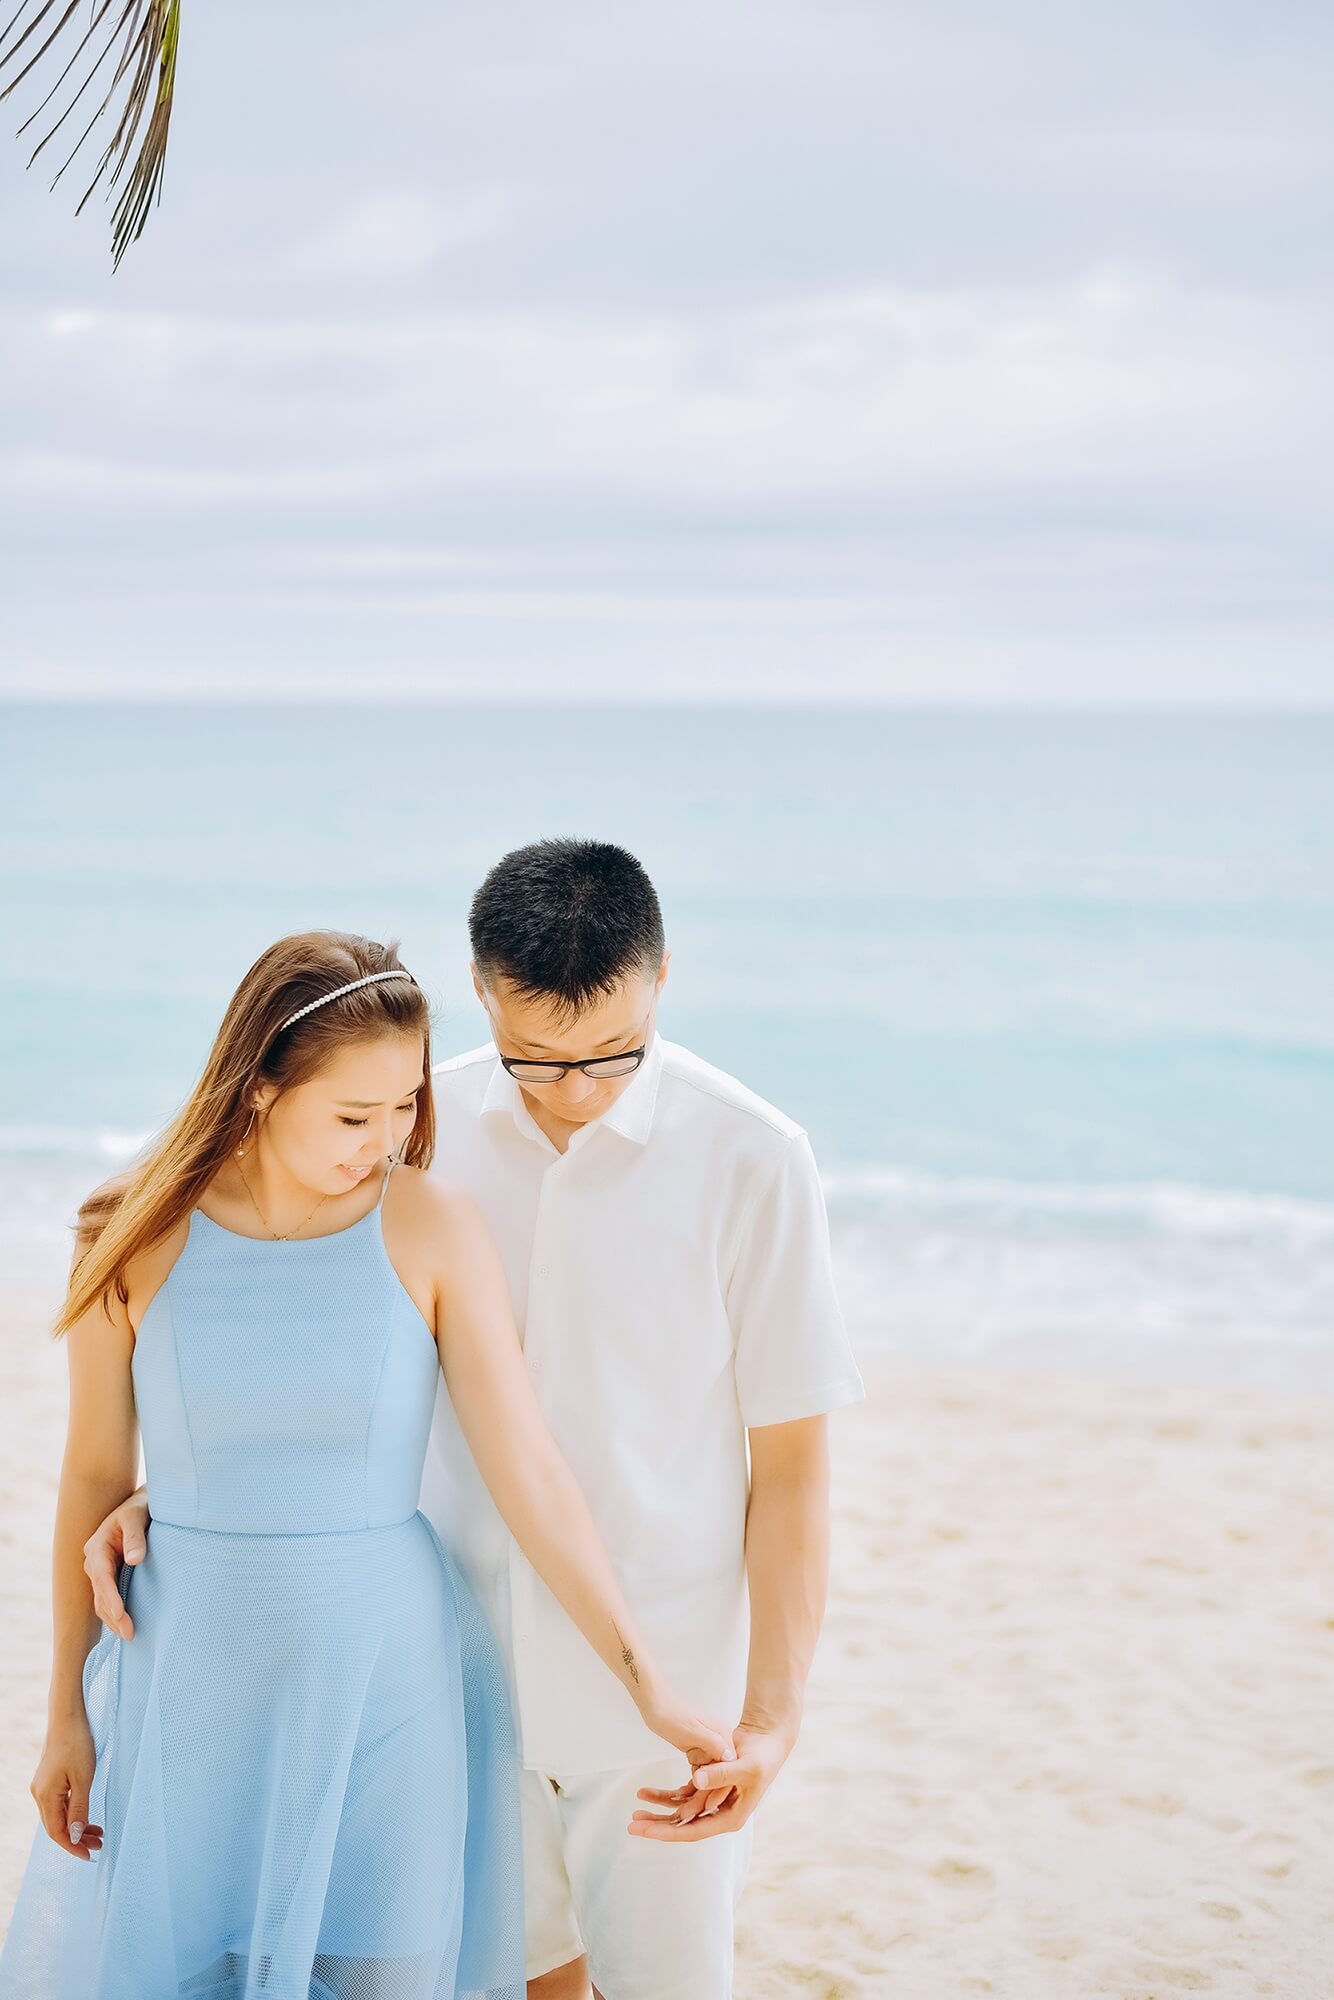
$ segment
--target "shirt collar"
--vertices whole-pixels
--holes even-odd
[[[641,1065],[606,1112],[571,1135],[571,1149],[581,1144],[600,1128],[609,1128],[640,1145],[647,1143],[651,1133],[663,1064],[664,1046],[661,1035],[655,1032]],[[480,1116],[511,1116],[517,1128],[528,1136],[544,1137],[528,1109],[520,1089],[497,1057],[480,1106]]]

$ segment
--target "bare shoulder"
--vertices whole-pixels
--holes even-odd
[[[125,1170],[100,1183],[80,1203],[73,1225],[73,1242],[69,1278],[72,1292],[84,1260],[116,1213],[133,1178],[132,1172]],[[79,1318],[69,1326],[71,1357],[76,1357],[84,1351],[83,1333],[89,1332],[105,1346],[108,1323],[123,1337],[126,1355],[133,1343],[134,1331],[121,1288],[129,1289],[131,1266],[127,1264],[120,1273],[120,1280],[86,1305]]]
[[[126,1169],[102,1182],[89,1193],[80,1204],[75,1225],[78,1245],[80,1251],[100,1233],[117,1209],[133,1181],[133,1170]]]
[[[385,1205],[394,1204],[396,1216],[414,1233],[419,1232],[455,1250],[470,1240],[486,1240],[490,1233],[479,1205],[467,1190],[441,1176],[406,1164],[395,1169]]]
[[[405,1165],[395,1169],[385,1196],[384,1239],[400,1276],[420,1303],[429,1294],[438,1307],[452,1308],[461,1301],[489,1295],[504,1284],[500,1255],[480,1206],[468,1191],[438,1175]]]

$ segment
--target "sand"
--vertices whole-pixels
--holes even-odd
[[[1188,1382],[1140,1384],[867,1365],[869,1402],[836,1418],[835,1579],[800,1743],[758,1815],[754,1866],[739,1917],[736,2000],[946,2000],[977,1993],[1031,2000],[1152,2000],[1194,1991],[1232,1999],[1327,2000],[1334,1991],[1334,1397],[1263,1395]],[[36,1816],[27,1789],[38,1751],[47,1673],[49,1528],[63,1435],[64,1361],[39,1329],[44,1302],[19,1290],[0,1328],[0,1539],[7,1575],[0,1655],[0,1924],[11,1907]]]
[[[869,1405],[836,1419],[836,1579],[798,1748],[762,1807],[739,1930],[737,2000],[864,1995],[909,2000],[992,1993],[1020,2000],[1148,2000],[1195,1992],[1233,1999],[1327,2000],[1334,1991],[1334,1398],[1260,1396],[1182,1384],[1135,1385],[885,1370],[873,1372]]]

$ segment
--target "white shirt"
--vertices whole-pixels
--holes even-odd
[[[739,1718],[745,1690],[748,1635],[743,1536],[749,1484],[746,1429],[826,1412],[865,1395],[833,1288],[826,1209],[805,1130],[734,1080],[657,1035],[638,1071],[605,1113],[574,1131],[563,1155],[541,1131],[491,1045],[435,1066],[438,1172],[476,1197],[500,1245],[529,1374],[553,1433],[586,1497],[631,1608],[662,1671],[705,1714],[729,1726]],[[479,1593],[506,1656],[526,1764],[556,1774],[629,1766],[662,1755],[625,1689],[597,1656],[509,1536],[468,1452],[442,1380],[429,1443],[420,1505]]]

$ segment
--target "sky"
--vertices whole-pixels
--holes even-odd
[[[102,196],[72,214],[96,164],[90,143],[53,194],[15,131],[56,77],[49,65],[0,109],[0,695],[93,698],[493,699],[1288,707],[1333,706],[1334,304],[1334,13],[1314,0],[987,6],[940,0],[684,0],[658,11],[594,0],[462,6],[187,0],[163,201],[114,276]]]

